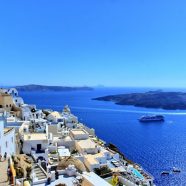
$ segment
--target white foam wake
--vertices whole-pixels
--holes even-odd
[[[172,115],[186,115],[186,112],[180,112],[182,111],[175,112],[157,111],[153,111],[141,110],[137,110],[121,109],[111,109],[103,108],[87,107],[72,107],[74,106],[70,107],[74,109],[90,110],[102,111],[117,112],[125,112],[132,113],[147,114],[157,114]]]
[[[155,114],[172,115],[186,115],[186,112],[184,111],[176,111],[178,112],[172,111],[161,110],[155,111],[148,111],[148,109],[144,110],[140,110],[124,109],[120,109],[104,108],[88,107],[84,107],[70,106],[70,108],[74,109],[78,110],[76,109],[83,110],[88,110],[101,111],[116,112],[131,113],[148,114]],[[63,106],[59,105],[43,105],[40,107],[44,107],[47,108],[45,107],[52,108],[50,107],[54,108],[58,108],[63,109]]]

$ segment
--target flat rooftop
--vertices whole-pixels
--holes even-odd
[[[29,134],[24,134],[24,140],[47,140],[48,139],[46,134],[44,133],[31,133]]]
[[[84,172],[83,175],[83,177],[87,180],[88,180],[89,183],[96,186],[112,186],[110,184],[100,177],[93,172],[89,172],[88,174],[88,172]]]
[[[92,165],[93,164],[99,164],[98,160],[94,157],[96,156],[90,155],[85,155],[85,159]]]
[[[81,135],[88,134],[83,130],[71,130],[71,133],[74,135]]]
[[[75,142],[83,149],[87,149],[96,148],[97,145],[90,139],[85,139],[87,140],[82,140]]]
[[[59,156],[62,157],[69,157],[71,155],[69,149],[60,147],[58,149]]]

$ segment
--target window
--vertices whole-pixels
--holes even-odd
[[[63,119],[58,119],[58,122],[63,122]]]
[[[10,108],[12,106],[10,103]]]
[[[8,105],[5,106],[8,107]]]
[[[8,142],[6,140],[6,147],[8,147]]]

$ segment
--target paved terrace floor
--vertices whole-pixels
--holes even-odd
[[[9,185],[7,179],[7,175],[8,161],[7,160],[2,162],[0,160],[0,186],[8,186]]]

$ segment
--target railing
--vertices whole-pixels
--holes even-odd
[[[4,132],[4,135],[6,135],[11,132],[16,130],[14,128],[10,128]]]

